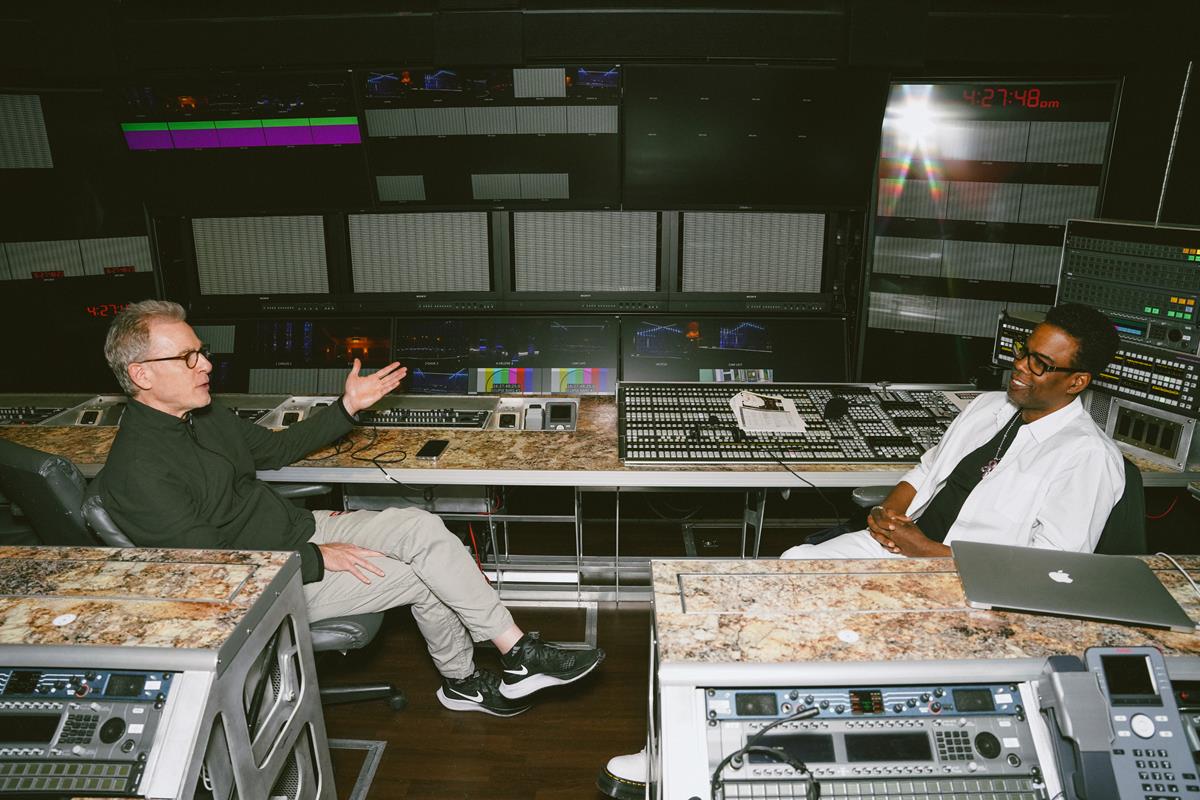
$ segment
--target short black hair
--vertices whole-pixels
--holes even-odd
[[[1047,312],[1045,323],[1060,328],[1077,341],[1076,367],[1091,374],[1093,378],[1108,366],[1119,348],[1119,337],[1111,320],[1098,310],[1082,304],[1069,303],[1053,307]]]

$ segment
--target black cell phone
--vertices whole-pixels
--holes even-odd
[[[416,453],[416,458],[420,460],[425,460],[436,461],[449,444],[448,440],[427,440]]]

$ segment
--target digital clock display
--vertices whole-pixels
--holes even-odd
[[[961,97],[964,102],[982,108],[1002,108],[1015,106],[1030,109],[1055,109],[1062,108],[1062,100],[1049,92],[1044,92],[1041,87],[1034,85],[1025,86],[971,86],[963,89]]]
[[[105,303],[85,306],[85,312],[92,317],[101,318],[108,318],[114,316],[126,307],[129,303]]]

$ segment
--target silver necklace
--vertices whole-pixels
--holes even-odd
[[[1016,423],[1020,416],[1019,411],[1010,421],[1004,432],[999,443],[994,457],[981,468],[981,473],[984,478],[994,470],[1000,461],[1002,452],[1009,433],[1013,430]]]

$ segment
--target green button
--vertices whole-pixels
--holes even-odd
[[[1145,308],[1144,306],[1144,313],[1151,313],[1151,308],[1150,306],[1146,306]]]
[[[1168,315],[1169,318],[1174,318],[1177,314],[1173,311],[1168,311],[1167,315]]]
[[[1153,307],[1155,308],[1152,308],[1152,313],[1157,314],[1161,314],[1161,310],[1157,307]]]
[[[1184,316],[1186,320],[1191,320],[1193,316],[1191,313],[1186,313]]]

